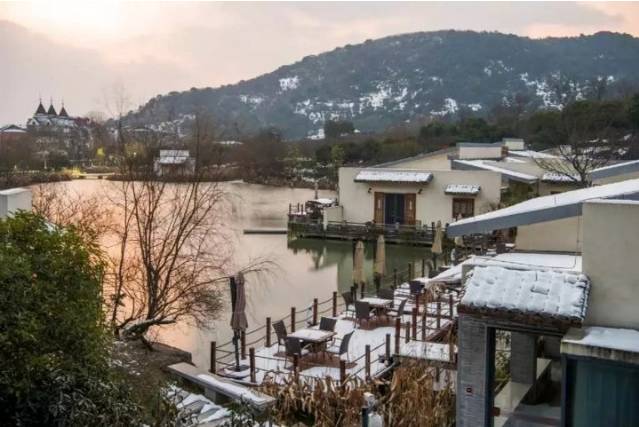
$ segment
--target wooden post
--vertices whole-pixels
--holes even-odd
[[[410,322],[406,322],[405,325],[405,342],[408,343],[410,342],[411,328]]]
[[[317,325],[318,321],[318,299],[316,298],[313,299],[312,314],[312,324],[313,326]]]
[[[421,324],[422,329],[421,338],[422,341],[426,341],[427,333],[427,310],[424,310],[421,320],[422,326]]]
[[[266,320],[266,330],[265,334],[266,347],[270,347],[271,345],[271,317],[267,317]]]
[[[242,359],[245,359],[246,357],[246,335],[244,330],[242,330],[240,335],[241,343],[241,355]]]
[[[412,312],[412,334],[413,340],[416,340],[417,338],[417,308],[415,307],[413,307]]]
[[[454,343],[452,337],[453,336],[449,336],[449,362],[454,363]],[[452,329],[451,330],[452,332]]]
[[[208,370],[212,373],[216,373],[216,343],[215,341],[211,341],[210,346],[210,370]]]
[[[253,384],[254,383],[256,382],[255,361],[255,351],[253,347],[249,348],[249,358],[250,376],[250,380]]]
[[[450,319],[453,319],[453,298],[452,294],[449,294],[449,315]]]
[[[337,317],[337,304],[338,306],[337,297],[337,293],[335,290],[332,295],[332,315],[333,317]]]
[[[401,326],[401,318],[397,317],[399,318],[396,318],[395,331],[395,354],[399,354],[400,350],[400,346]]]
[[[415,308],[417,309],[417,313],[419,313],[421,294],[420,295],[419,293],[415,295]]]
[[[436,326],[438,330],[440,329],[441,325],[441,303],[438,296],[436,307],[437,311],[436,316]]]
[[[341,385],[344,385],[346,378],[346,361],[340,359],[339,372],[340,370],[340,381]]]
[[[366,345],[365,348],[365,375],[366,379],[370,379],[371,374],[371,370],[370,349],[370,345]]]
[[[393,283],[394,287],[397,287],[398,285],[398,273],[397,268],[394,268],[393,271]]]
[[[295,325],[296,321],[295,319],[296,311],[295,307],[291,307],[291,332],[295,332]]]
[[[421,263],[421,272],[423,277],[426,277],[426,273],[425,269],[426,267],[426,262],[425,258],[422,258]]]
[[[408,273],[407,280],[408,281],[409,281],[413,279],[413,264],[409,262],[408,264],[407,275]]]
[[[364,298],[365,290],[365,282],[361,282],[360,285],[360,298]]]
[[[390,360],[391,356],[391,334],[386,334],[385,347],[385,358],[386,360]]]
[[[297,381],[299,378],[298,373],[299,375],[299,357],[296,353],[293,357],[293,369],[295,380]]]

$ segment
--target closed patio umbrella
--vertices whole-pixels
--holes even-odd
[[[433,268],[435,269],[437,268],[436,264],[437,256],[443,253],[443,231],[441,221],[438,221],[436,225],[431,251],[433,255]]]
[[[356,245],[354,254],[353,259],[353,282],[355,285],[359,285],[365,282],[364,269],[364,245],[362,241],[358,241]]]
[[[241,332],[246,330],[248,326],[247,318],[245,313],[246,305],[245,282],[244,276],[240,271],[235,278],[231,278],[231,285],[232,313],[230,325],[234,332],[233,341],[235,348],[235,357],[236,365],[235,370],[240,371],[247,368],[244,366],[240,366],[239,355],[239,341]]]
[[[381,283],[381,278],[386,274],[385,267],[385,241],[383,235],[379,235],[377,241],[376,252],[376,256],[374,266],[374,270],[376,285],[378,289]]]

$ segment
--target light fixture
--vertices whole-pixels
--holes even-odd
[[[420,188],[417,193],[418,194],[422,194],[422,188]]]
[[[372,190],[372,189],[373,188],[369,187],[367,192],[369,193],[367,194],[371,194]]]

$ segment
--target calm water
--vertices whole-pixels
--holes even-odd
[[[285,228],[288,203],[299,203],[314,197],[314,190],[273,187],[235,182],[222,184],[231,198],[232,214],[225,220],[232,231],[232,244],[235,248],[234,263],[243,266],[249,259],[268,258],[278,265],[271,276],[247,280],[247,315],[250,329],[264,323],[266,317],[279,318],[289,313],[292,306],[300,308],[309,306],[314,297],[323,300],[330,298],[333,291],[343,292],[351,286],[352,276],[352,246],[350,242],[303,239],[291,240],[285,235],[243,235],[244,228],[274,227]],[[206,328],[202,329],[186,324],[165,327],[153,332],[159,340],[192,353],[194,363],[204,368],[209,364],[209,341],[225,342],[233,336],[228,325],[230,317],[230,302],[228,309]],[[416,261],[429,256],[427,248],[386,245],[387,272],[395,267],[404,271],[409,261]],[[94,194],[108,191],[109,182],[97,181],[75,181],[63,184],[79,194]],[[366,245],[365,271],[371,283],[373,266],[372,245]],[[334,192],[320,190],[320,197],[334,197]]]

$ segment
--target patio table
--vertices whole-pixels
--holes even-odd
[[[332,339],[337,333],[333,331],[327,331],[316,329],[312,329],[308,328],[306,329],[301,329],[295,332],[287,334],[287,337],[295,338],[307,343],[310,343],[312,348],[315,353],[323,351],[326,343]]]
[[[375,312],[377,316],[384,315],[388,309],[390,309],[394,300],[375,297],[366,297],[359,300],[363,302],[367,302],[370,306]]]

